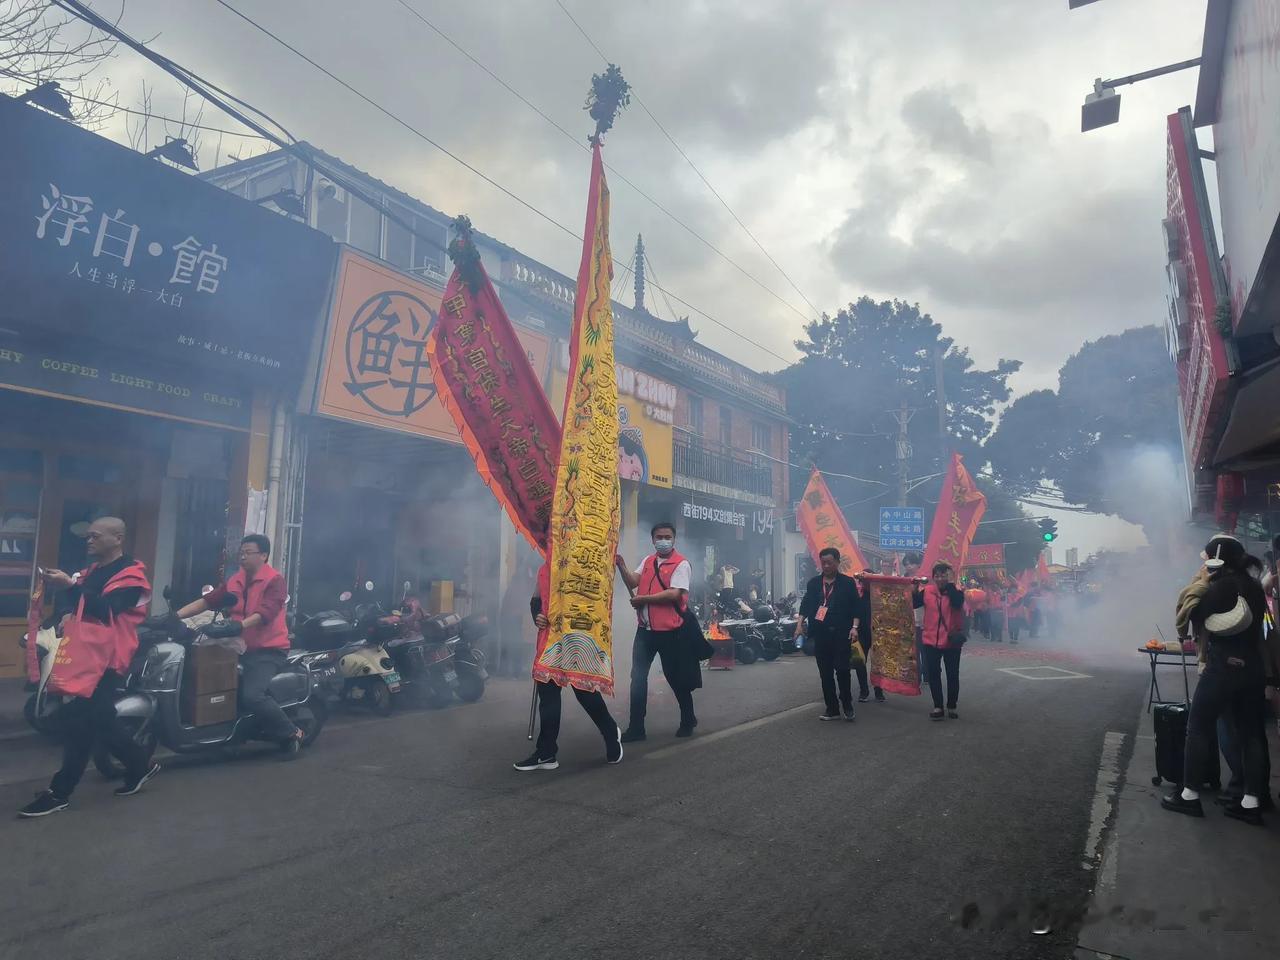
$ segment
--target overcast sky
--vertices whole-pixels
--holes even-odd
[[[1004,356],[1025,362],[1014,382],[1018,392],[1056,384],[1057,369],[1085,340],[1164,317],[1160,219],[1165,197],[1165,115],[1194,100],[1195,70],[1124,88],[1121,124],[1080,135],[1079,106],[1095,76],[1118,76],[1199,55],[1205,0],[1107,0],[1070,12],[1066,0],[842,0],[631,0],[624,2],[563,1],[608,57],[620,65],[635,91],[808,298],[826,312],[862,295],[917,301],[983,364]],[[589,155],[410,14],[397,0],[233,0],[238,7],[551,217],[581,231]],[[173,58],[268,111],[292,132],[450,214],[467,212],[479,228],[572,275],[580,253],[575,241],[326,78],[211,0],[127,0],[123,26]],[[706,343],[757,369],[776,369],[781,360],[741,340],[739,333],[788,358],[809,307],[749,239],[638,105],[632,104],[607,139],[606,159],[631,180],[796,309],[787,309],[620,180],[612,177],[614,258],[624,264],[640,231],[663,284],[731,329],[681,307]],[[591,127],[580,107],[599,58],[552,0],[481,0],[468,4],[405,0],[580,140]],[[154,110],[177,110],[181,89],[125,52],[109,71],[130,106],[143,76],[156,83]],[[1062,545],[1089,548],[1112,539],[1116,524],[1075,524],[1066,517]],[[650,309],[669,315],[661,296],[651,296]],[[204,135],[206,164],[217,135]]]

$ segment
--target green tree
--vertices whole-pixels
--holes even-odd
[[[916,305],[900,301],[877,301],[864,297],[833,315],[809,323],[797,345],[804,358],[776,375],[787,392],[789,412],[799,423],[792,436],[793,461],[813,460],[827,474],[846,474],[876,482],[868,483],[828,475],[828,482],[852,526],[864,530],[876,530],[879,507],[897,503],[897,427],[893,412],[903,405],[914,412],[908,427],[911,477],[940,474],[952,449],[962,454],[974,472],[982,462],[981,445],[993,428],[997,406],[1009,400],[1008,377],[1021,367],[1017,360],[1001,360],[990,371],[977,368],[967,349],[942,334],[942,327]],[[940,478],[915,487],[908,495],[909,505],[925,507],[930,517],[940,491]],[[945,435],[940,434],[934,356],[941,356],[947,411]],[[805,473],[797,470],[795,490],[803,489]]]
[[[1152,496],[1127,496],[1135,483],[1177,488],[1176,464],[1180,457],[1176,379],[1166,351],[1163,332],[1157,326],[1145,326],[1085,343],[1060,369],[1058,391],[1040,390],[1020,397],[1008,409],[984,449],[992,469],[1006,489],[1022,495],[1042,494],[1053,485],[1065,501],[1147,525],[1151,520]],[[1155,449],[1166,453],[1158,460],[1148,455]],[[1145,475],[1134,477],[1136,467]],[[1157,471],[1161,476],[1144,476]]]

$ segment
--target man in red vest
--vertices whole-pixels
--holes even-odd
[[[115,722],[115,700],[138,644],[136,629],[144,618],[150,591],[144,564],[123,553],[126,530],[123,520],[103,516],[90,525],[87,535],[87,552],[93,563],[73,576],[56,569],[42,571],[46,584],[53,590],[63,591],[57,609],[67,611],[61,619],[64,641],[106,646],[110,650],[105,671],[89,697],[75,697],[64,704],[59,714],[64,734],[62,765],[47,789],[18,813],[23,818],[41,817],[65,809],[88,764],[96,738],[105,736],[112,752],[126,768],[125,784],[114,792],[121,797],[136,793],[161,770],[138,744],[121,732]]]
[[[697,722],[693,707],[692,690],[701,687],[701,671],[696,651],[689,646],[681,632],[692,576],[690,562],[675,551],[675,527],[665,521],[652,527],[651,534],[654,550],[635,571],[628,569],[622,556],[615,557],[615,563],[629,589],[636,591],[631,601],[639,622],[633,646],[630,692],[630,723],[622,738],[622,743],[646,740],[645,723],[647,704],[648,676],[655,656],[660,656],[663,672],[677,699],[681,718],[676,737],[690,737]]]
[[[184,619],[210,609],[220,610],[230,605],[228,617],[240,625],[245,650],[241,657],[242,673],[240,687],[241,706],[259,720],[265,738],[278,740],[294,753],[300,749],[304,735],[290,720],[269,692],[270,681],[286,667],[289,640],[286,616],[287,587],[282,575],[269,565],[270,539],[260,533],[243,537],[239,557],[240,569],[221,587],[179,610],[177,615]]]

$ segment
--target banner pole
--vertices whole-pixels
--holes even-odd
[[[537,710],[538,688],[536,680],[533,685],[527,733],[527,739],[532,741],[534,737],[534,733],[535,719]]]

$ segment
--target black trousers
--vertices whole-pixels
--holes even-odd
[[[240,657],[242,670],[240,686],[241,713],[252,714],[259,722],[265,738],[285,740],[293,735],[296,727],[269,692],[270,681],[286,667],[287,656],[284,650],[267,649],[247,651]]]
[[[820,677],[822,692],[827,712],[835,714],[841,706],[852,710],[850,643],[847,637],[842,638],[828,635],[821,635],[814,638],[815,658]],[[837,685],[840,699],[837,702]]]
[[[925,644],[924,648],[926,660],[927,676],[935,709],[943,709],[942,666],[945,662],[947,677],[946,702],[947,709],[955,709],[958,703],[959,683],[959,667],[962,647],[941,648]]]
[[[695,722],[692,692],[681,679],[682,664],[679,659],[678,637],[676,631],[654,631],[638,627],[633,644],[630,689],[630,727],[636,730],[644,730],[647,709],[648,677],[655,657],[660,657],[664,675],[679,704],[681,725],[689,725]]]
[[[538,758],[550,759],[557,755],[559,734],[562,712],[562,689],[558,684],[547,682],[537,682],[540,726],[536,746]],[[600,692],[586,692],[572,688],[577,700],[597,727],[607,744],[614,742],[617,736],[618,728]]]
[[[90,698],[75,698],[64,704],[59,711],[59,720],[64,737],[62,766],[49,783],[51,792],[60,799],[68,799],[82,778],[97,742],[104,739],[111,752],[126,768],[126,783],[140,779],[148,770],[148,758],[145,751],[115,723],[115,698],[123,682],[119,675],[109,669],[99,682]]]
[[[1214,772],[1218,753],[1217,720],[1225,713],[1231,716],[1238,739],[1240,762],[1243,768],[1243,792],[1258,797],[1266,795],[1270,786],[1264,776],[1269,775],[1265,727],[1264,694],[1265,680],[1259,652],[1246,643],[1228,645],[1211,642],[1206,667],[1194,691],[1189,715],[1184,764],[1184,780],[1188,786],[1205,783]]]

